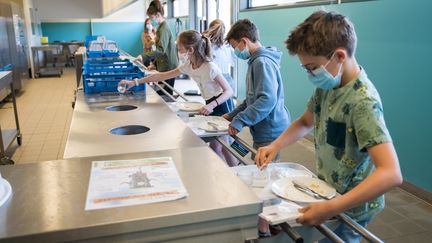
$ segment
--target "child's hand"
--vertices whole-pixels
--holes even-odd
[[[229,117],[228,113],[227,113],[222,116],[222,117],[227,120],[231,122],[232,120],[233,119]]]
[[[264,169],[273,159],[276,155],[278,151],[278,150],[274,145],[270,144],[270,145],[262,147],[257,150],[257,154],[255,156],[255,162],[258,168],[259,167],[260,169]]]
[[[133,87],[135,86],[135,81],[133,80],[121,80],[118,84],[118,86],[121,86],[126,88],[126,90],[128,90]]]
[[[137,61],[141,62],[142,64],[143,60],[143,59],[141,55],[139,55],[134,59]]]
[[[229,127],[228,131],[230,135],[235,135],[239,133],[239,131],[235,128],[230,125],[229,126]]]
[[[200,114],[207,115],[211,114],[213,111],[213,107],[209,104],[204,106],[199,110],[199,112]]]
[[[338,214],[336,211],[332,201],[330,200],[331,201],[326,201],[315,203],[310,204],[304,207],[299,209],[298,211],[303,214],[296,220],[297,222],[298,223],[306,225],[317,225],[321,224],[327,220]]]

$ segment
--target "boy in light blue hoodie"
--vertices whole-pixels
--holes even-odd
[[[226,41],[235,49],[235,53],[238,58],[248,61],[248,69],[246,79],[246,85],[247,91],[245,101],[242,103],[233,111],[224,115],[224,118],[232,122],[229,127],[229,133],[233,135],[237,134],[245,126],[249,126],[253,139],[255,149],[269,144],[273,141],[290,125],[291,121],[289,112],[284,103],[284,92],[282,78],[280,72],[280,62],[282,53],[275,48],[267,47],[263,47],[259,40],[259,34],[256,26],[249,19],[243,19],[236,22],[231,28],[226,37]]]

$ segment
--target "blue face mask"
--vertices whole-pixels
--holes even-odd
[[[159,23],[156,18],[150,18],[151,25],[155,27],[157,29],[159,25]]]
[[[341,72],[342,64],[340,65],[338,73],[335,77],[326,70],[326,67],[330,62],[333,57],[333,55],[328,62],[323,66],[312,71],[308,74],[308,77],[311,83],[317,87],[320,88],[324,90],[330,90],[335,88],[339,86],[341,82],[341,78],[342,74]]]
[[[241,52],[240,50],[237,44],[237,46],[234,51],[234,53],[237,57],[241,59],[246,60],[250,57],[250,53],[248,49],[247,48],[246,46]]]

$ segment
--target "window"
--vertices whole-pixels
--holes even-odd
[[[161,3],[163,4],[164,12],[164,17],[167,18],[168,16],[168,7],[166,2],[163,2],[165,3]]]
[[[258,7],[269,6],[288,5],[292,5],[297,3],[306,2],[316,2],[316,0],[250,0],[249,5],[249,7]]]
[[[173,9],[174,17],[178,17],[187,16],[189,15],[189,0],[174,0],[173,3]]]

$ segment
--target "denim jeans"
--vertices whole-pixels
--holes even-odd
[[[342,240],[348,243],[359,243],[361,239],[361,235],[354,230],[346,224],[345,223],[341,223],[334,231],[335,234],[339,236]],[[367,219],[369,220],[358,221],[357,223],[364,227],[369,223],[371,219]],[[320,239],[319,243],[328,243],[333,242],[326,238],[321,240]]]

